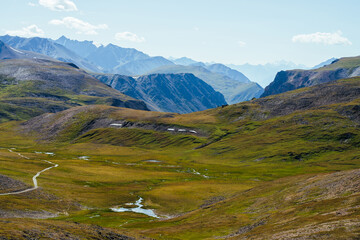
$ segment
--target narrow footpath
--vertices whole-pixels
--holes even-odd
[[[21,194],[24,193],[28,192],[33,191],[39,188],[37,180],[37,177],[39,177],[41,173],[42,173],[58,166],[59,165],[46,160],[43,160],[43,161],[53,165],[54,166],[49,167],[38,172],[34,175],[32,179],[33,181],[34,187],[23,190],[10,192],[8,193],[1,193],[0,196],[13,195]],[[22,157],[26,159],[30,159],[27,157],[22,155],[22,154],[14,152],[13,150],[9,149],[8,149],[9,151],[17,154]]]

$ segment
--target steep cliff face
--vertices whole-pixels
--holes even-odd
[[[349,58],[343,58],[339,60],[335,60],[332,64],[317,69],[311,70],[298,70],[282,71],[277,74],[274,80],[270,85],[265,88],[265,92],[260,96],[262,97],[277,94],[301,88],[315,85],[332,81],[340,79],[353,77],[360,76],[360,57],[353,57]]]
[[[166,112],[187,113],[204,110],[217,107],[226,104],[224,97],[221,93],[217,92],[209,85],[192,74],[186,74],[155,74],[147,75],[136,78],[118,75],[95,75],[96,78],[117,90],[131,97],[145,101],[151,110]]]

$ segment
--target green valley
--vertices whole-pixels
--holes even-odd
[[[0,174],[32,186],[32,177],[38,172],[50,166],[45,160],[60,165],[41,174],[38,178],[40,188],[32,192],[16,195],[0,196],[1,205],[0,214],[6,223],[0,224],[0,231],[9,239],[22,232],[38,238],[51,236],[51,232],[66,231],[71,236],[89,236],[96,225],[108,236],[128,236],[136,238],[173,239],[279,239],[310,238],[355,239],[360,230],[359,211],[360,154],[359,107],[360,78],[351,78],[284,93],[237,104],[185,115],[145,111],[101,105],[80,106],[56,113],[47,113],[26,121],[11,121],[0,124]],[[159,218],[129,211],[116,213],[111,208],[134,208],[133,204],[141,197],[145,209],[153,209]],[[0,194],[17,190],[25,186],[14,183],[0,189]],[[22,217],[20,223],[13,220],[13,216]],[[98,235],[98,239],[112,239]]]

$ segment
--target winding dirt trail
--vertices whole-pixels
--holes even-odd
[[[53,165],[54,166],[49,167],[38,172],[34,175],[32,179],[33,181],[34,187],[28,189],[17,191],[15,191],[7,193],[1,193],[0,196],[13,195],[21,194],[24,193],[28,192],[33,191],[39,188],[37,180],[37,177],[39,177],[41,173],[42,173],[58,166],[59,165],[46,160],[43,160],[43,161]],[[10,149],[8,149],[9,151],[17,154],[22,157],[26,159],[30,159],[29,158],[19,153],[17,153]]]

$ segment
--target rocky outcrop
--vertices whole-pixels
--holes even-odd
[[[358,76],[360,76],[360,57],[355,57],[351,58],[343,58],[339,60],[335,60],[332,64],[317,69],[311,70],[298,70],[282,71],[277,74],[274,80],[270,85],[266,87],[264,93],[260,96],[265,97],[271,95],[277,94],[297,89],[316,85],[340,79]]]
[[[16,180],[7,176],[3,175],[0,174],[0,193],[3,193],[17,191],[26,189],[30,187],[30,186],[18,180]]]
[[[209,85],[192,74],[182,73],[184,74],[154,74],[142,76],[135,78],[118,75],[95,75],[96,78],[123,93],[134,98],[145,101],[151,110],[166,112],[187,113],[204,110],[217,107],[226,104],[224,97],[221,93],[217,92]]]

